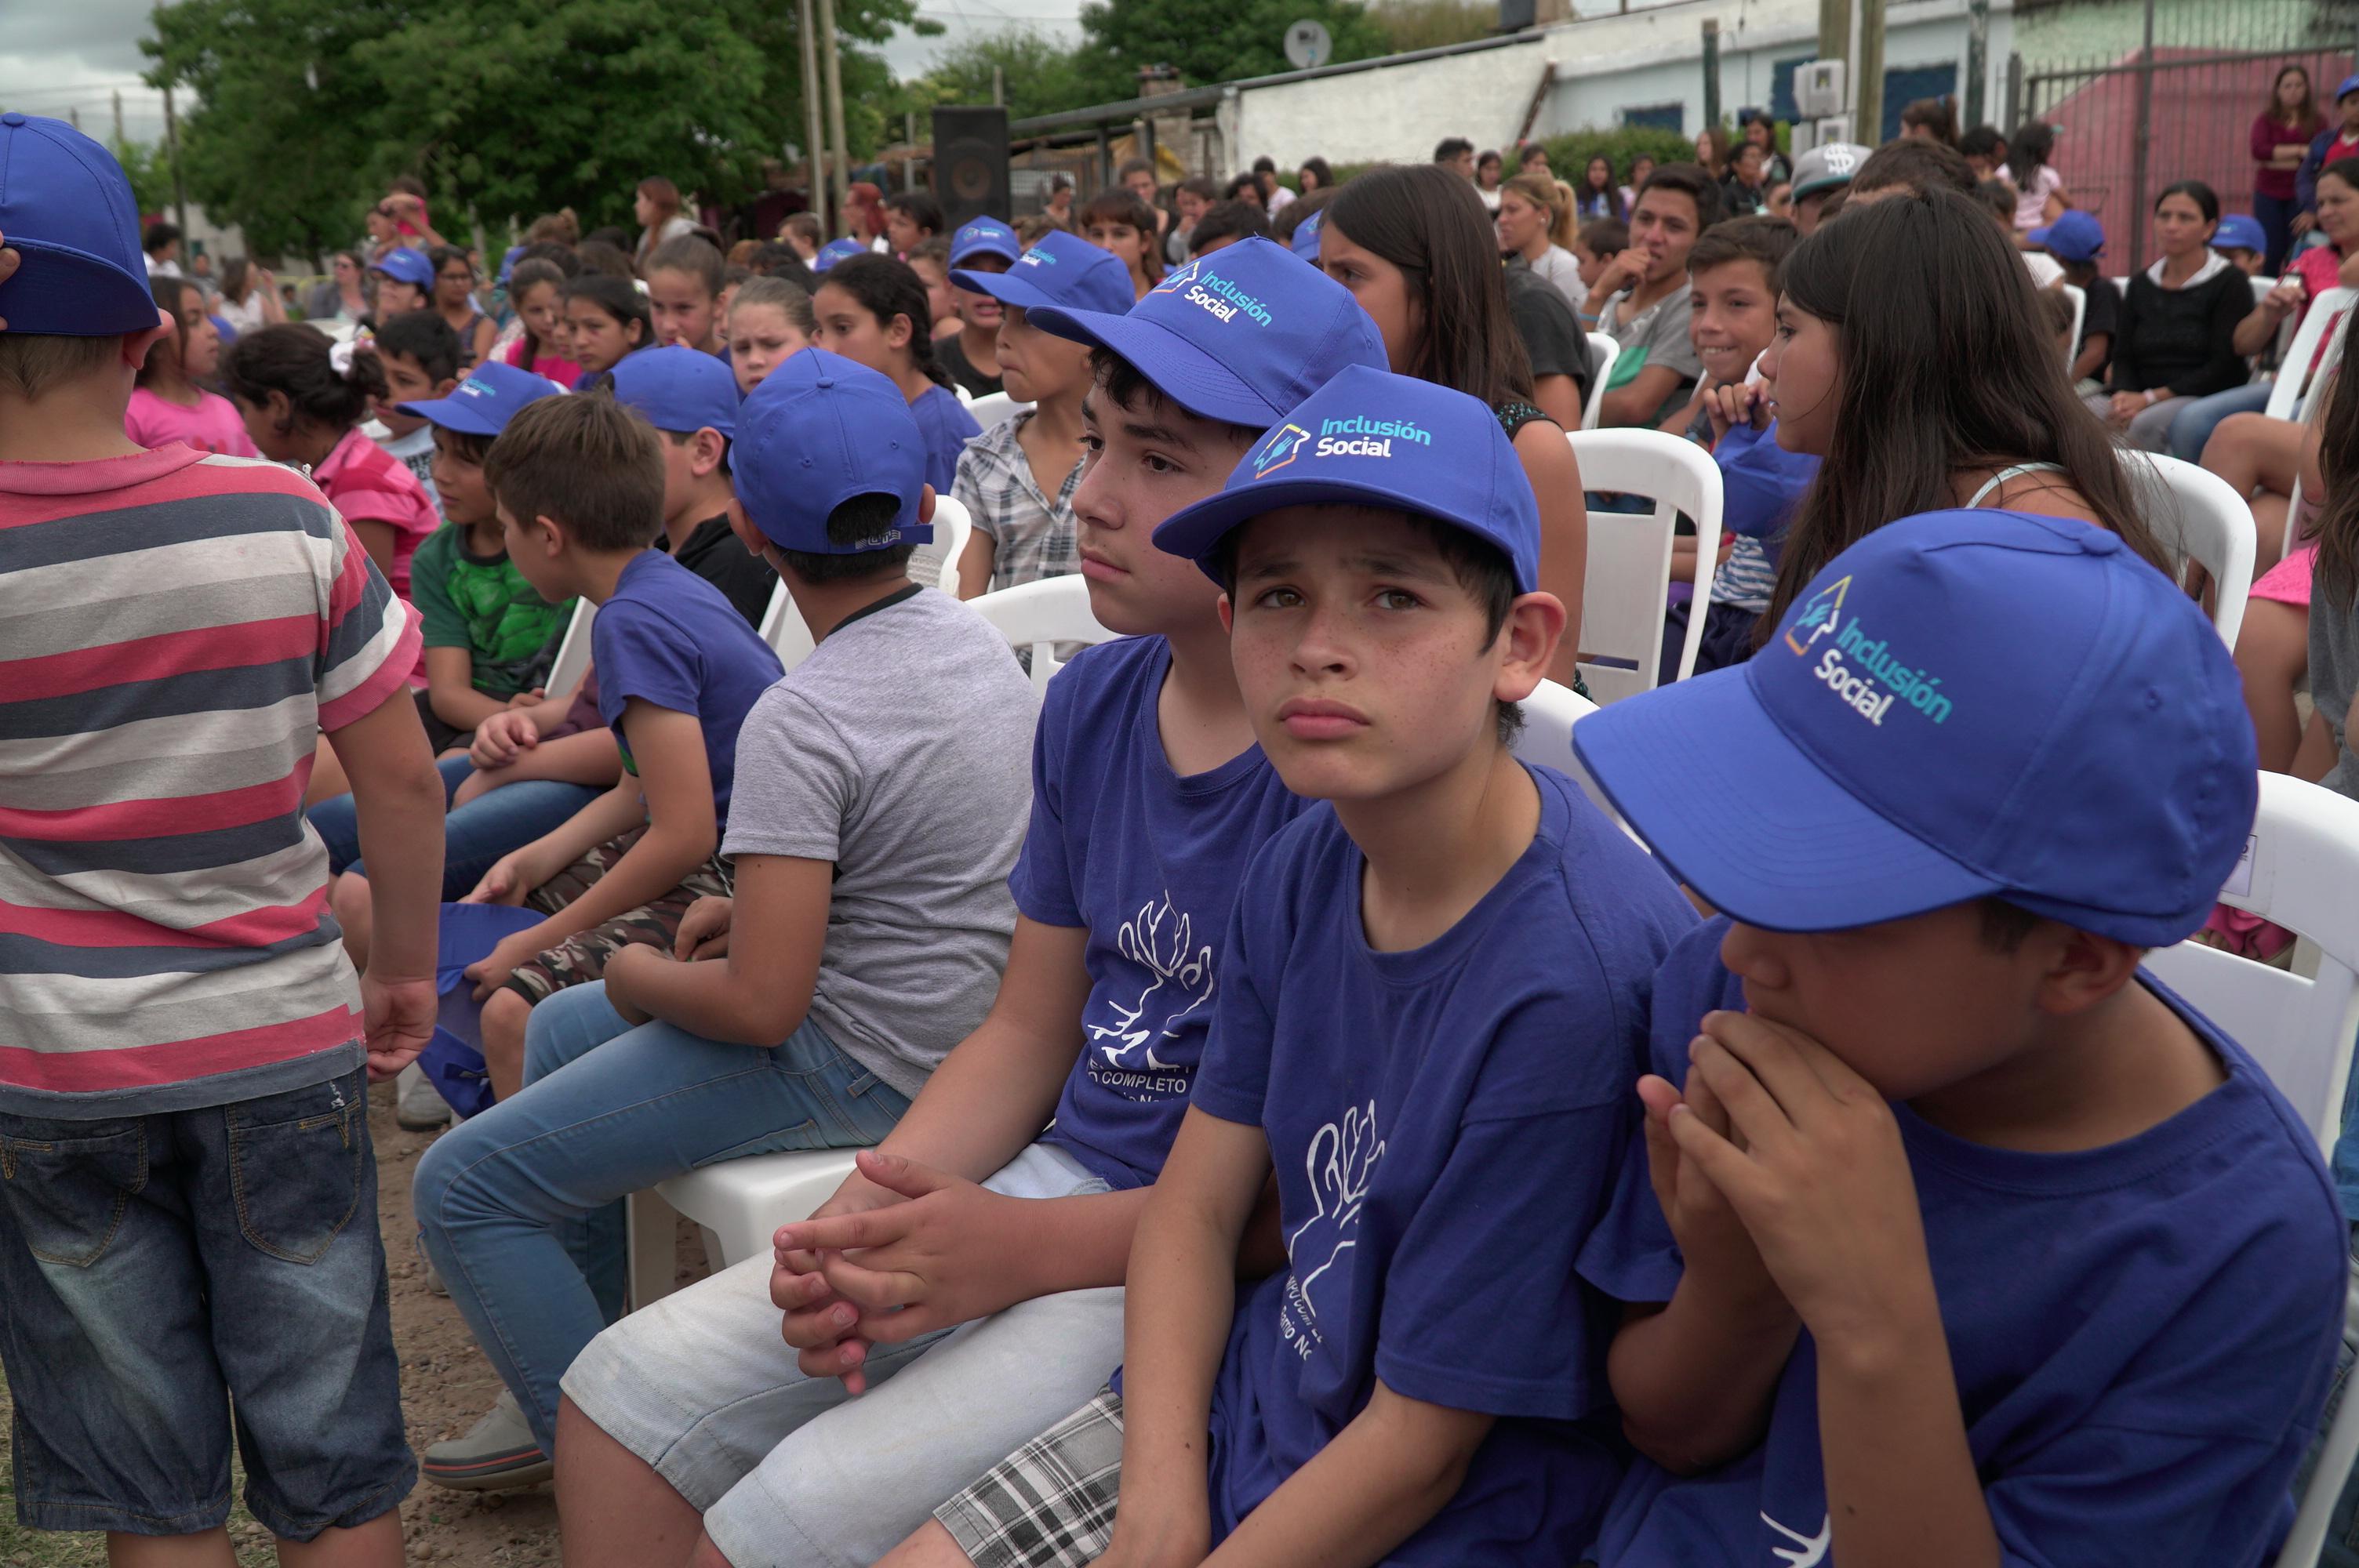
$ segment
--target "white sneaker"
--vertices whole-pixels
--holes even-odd
[[[553,1462],[540,1450],[514,1396],[504,1389],[491,1410],[467,1434],[429,1446],[421,1457],[421,1472],[428,1480],[449,1489],[486,1491],[519,1488],[549,1480],[553,1475]]]
[[[419,1131],[437,1130],[450,1125],[452,1112],[419,1066],[414,1063],[398,1073],[397,1083],[397,1125],[405,1130]]]

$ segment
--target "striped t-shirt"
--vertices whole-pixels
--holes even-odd
[[[172,445],[130,457],[71,463],[0,463],[0,1111],[76,1119],[201,1108],[303,1087],[349,1070],[362,1059],[357,985],[325,901],[327,853],[301,811],[318,734],[361,718],[399,690],[418,654],[419,633],[350,531],[312,484],[285,468]]]

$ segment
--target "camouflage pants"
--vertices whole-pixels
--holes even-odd
[[[687,909],[700,897],[731,893],[726,872],[716,855],[661,897],[569,938],[515,968],[506,985],[533,1004],[560,989],[599,979],[610,957],[627,945],[647,944],[670,950]],[[614,868],[647,830],[642,827],[596,847],[527,896],[527,904],[551,915],[564,910]]]

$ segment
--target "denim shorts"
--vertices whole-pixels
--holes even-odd
[[[329,1528],[353,1528],[397,1508],[417,1478],[403,1427],[366,1112],[365,1073],[358,1070],[309,1087],[187,1112],[73,1120],[0,1114],[0,1356],[14,1400],[17,1522],[27,1528],[174,1536],[220,1527],[229,1515],[233,1429],[248,1476],[244,1498],[255,1519],[281,1538],[306,1542]]]

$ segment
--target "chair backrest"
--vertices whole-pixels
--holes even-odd
[[[591,627],[598,608],[588,598],[577,599],[575,610],[561,641],[544,688],[550,698],[571,693],[578,688],[592,661]]]
[[[815,645],[808,626],[781,580],[775,588],[756,632],[777,654],[785,669],[791,670],[811,653]]]
[[[975,400],[969,390],[962,385],[954,383],[951,384],[951,389],[962,406],[971,406]]]
[[[2317,366],[2313,392],[2322,395],[2338,372],[2349,340],[2350,313],[2346,313],[2343,327],[2333,332]],[[2283,530],[2277,553],[2280,561],[2296,547],[2302,518],[2303,489],[2298,467],[2287,503]],[[2322,421],[2326,406],[2314,395],[2305,397],[2301,418],[2314,425]]]
[[[2289,314],[2281,323],[2270,353],[2256,357],[2253,380],[2264,380],[2267,366],[2272,359],[2280,369],[2286,364],[2297,325],[2295,317]],[[2276,276],[2256,276],[2250,280],[2254,303],[2256,308],[2281,280]]]
[[[2058,286],[2062,295],[2071,304],[2071,324],[2065,352],[2068,372],[2079,356],[2082,330],[2086,319],[2087,292],[2077,285],[2062,284]]]
[[[1633,514],[1593,510],[1589,513],[1586,572],[1581,620],[1579,667],[1583,680],[1600,704],[1653,688],[1658,683],[1676,518],[1683,512],[1696,524],[1695,602],[1673,678],[1692,673],[1701,641],[1722,526],[1723,481],[1712,457],[1690,441],[1650,430],[1616,428],[1568,433],[1585,490],[1638,495],[1656,503],[1651,513]]]
[[[1014,649],[1028,651],[1031,678],[1037,691],[1044,690],[1049,679],[1062,665],[1055,654],[1058,643],[1093,644],[1113,640],[1117,635],[1097,622],[1090,609],[1086,579],[1077,575],[1040,579],[984,594],[966,602],[1001,632]]]
[[[986,430],[1033,406],[1030,403],[1017,401],[1005,391],[974,398],[968,407],[969,414]]]
[[[1585,333],[1593,357],[1592,383],[1582,416],[1581,427],[1585,430],[1598,429],[1602,415],[1603,402],[1613,368],[1621,352],[1619,342],[1608,333],[1593,330]]]
[[[1518,705],[1525,721],[1513,748],[1516,756],[1529,764],[1552,768],[1573,779],[1594,804],[1628,831],[1627,827],[1580,761],[1571,742],[1572,728],[1580,719],[1599,710],[1596,705],[1560,683],[1545,680]]]
[[[2210,574],[2214,598],[2212,618],[2222,637],[2234,649],[2252,581],[2256,534],[2250,506],[2225,481],[2196,465],[2170,457],[2131,452],[2123,454],[2145,518],[2162,544],[2181,564],[2192,559]]]
[[[955,598],[959,591],[959,562],[972,532],[971,516],[962,503],[949,495],[940,495],[936,498],[933,518],[934,542],[930,547],[943,551],[939,581],[941,589]]]
[[[2265,412],[2271,418],[2299,419],[2304,398],[2310,384],[2310,364],[2326,335],[2340,323],[2359,297],[2359,290],[2338,287],[2322,291],[2312,298],[2288,347],[2285,351]]]
[[[2354,1037],[2359,1037],[2359,801],[2282,773],[2261,773],[2259,806],[2246,853],[2219,899],[2295,932],[2319,957],[2314,979],[2190,942],[2149,954],[2147,965],[2240,1044],[2257,1061],[2328,1152],[2339,1138]]]

